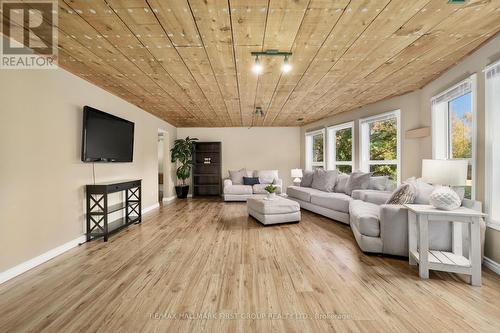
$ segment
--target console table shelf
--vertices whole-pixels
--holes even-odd
[[[107,242],[109,235],[119,231],[132,224],[140,223],[142,218],[141,213],[141,180],[127,180],[125,181],[104,183],[88,185],[86,187],[86,196],[87,206],[86,225],[87,229],[86,234],[87,241],[102,237]],[[108,197],[110,193],[124,192],[125,201],[110,205],[108,203]],[[124,216],[109,222],[109,214],[123,211]]]

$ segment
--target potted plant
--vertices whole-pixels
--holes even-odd
[[[176,174],[177,178],[180,182],[180,185],[175,186],[176,193],[178,198],[186,198],[188,194],[189,190],[189,185],[186,184],[186,180],[190,177],[191,173],[191,169],[193,164],[192,158],[194,150],[194,143],[199,139],[195,138],[186,137],[186,139],[178,139],[174,141],[174,147],[170,150],[171,154],[171,162],[177,164]]]
[[[277,187],[271,184],[267,186],[266,185],[265,189],[267,193],[267,197],[270,201],[271,200],[276,198],[276,195]]]

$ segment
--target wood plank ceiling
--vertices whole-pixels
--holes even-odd
[[[419,89],[498,33],[500,29],[500,0],[470,0],[463,4],[449,4],[445,0],[141,0],[59,0],[59,26],[60,66],[161,118],[176,126],[297,126],[387,98]],[[281,74],[282,58],[263,57],[264,72],[258,77],[251,70],[254,59],[249,52],[276,49],[293,52],[290,62],[293,66],[291,73]],[[253,115],[257,106],[263,107],[264,117]]]

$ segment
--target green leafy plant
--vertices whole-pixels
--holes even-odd
[[[186,137],[186,139],[178,139],[174,141],[174,147],[170,150],[171,154],[171,163],[177,163],[176,175],[179,180],[184,187],[186,184],[186,180],[190,177],[191,173],[191,169],[193,164],[192,158],[194,150],[194,143],[199,139],[195,138]]]
[[[277,191],[277,187],[271,184],[267,186],[266,185],[265,190],[269,193],[275,193]]]

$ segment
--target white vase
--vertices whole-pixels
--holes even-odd
[[[267,198],[268,200],[272,200],[276,198],[276,193],[269,193],[268,191],[267,196]]]

